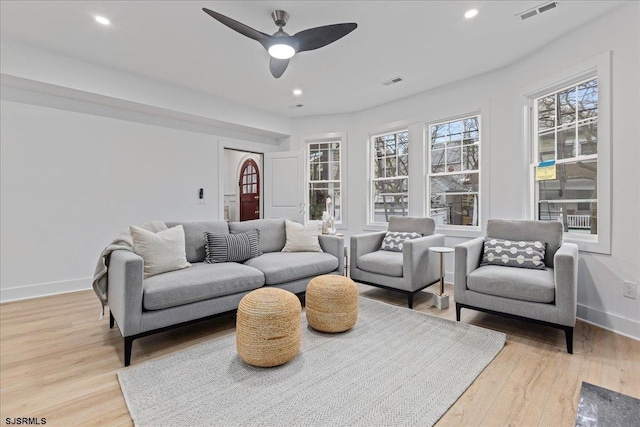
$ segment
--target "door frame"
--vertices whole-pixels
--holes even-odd
[[[252,156],[258,166],[259,172],[262,178],[259,184],[260,196],[260,218],[264,218],[264,153],[271,150],[259,151],[260,147],[255,144],[246,144],[250,146],[246,148],[241,148],[233,144],[225,143],[219,140],[218,161],[218,192],[219,196],[217,213],[220,221],[224,221],[224,204],[225,194],[224,190],[225,170],[225,150],[240,152],[245,153],[236,168],[235,172],[229,171],[235,175],[232,177],[235,182],[235,190],[236,196],[235,207],[238,212],[238,220],[239,218],[239,189],[237,186],[241,166],[248,157]]]

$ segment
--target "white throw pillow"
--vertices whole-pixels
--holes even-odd
[[[185,236],[183,226],[179,225],[156,233],[131,225],[130,230],[132,236],[134,252],[143,258],[144,262],[144,278],[166,272],[185,268],[191,265],[186,259],[185,242]]]
[[[307,225],[303,225],[289,220],[285,221],[286,243],[281,252],[323,252],[319,243],[317,222],[311,222]]]

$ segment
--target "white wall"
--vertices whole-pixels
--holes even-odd
[[[140,224],[154,219],[167,221],[216,220],[220,218],[219,169],[219,146],[251,144],[253,148],[261,146],[250,141],[231,140],[210,135],[3,100],[1,104],[1,277],[1,301],[88,288],[98,256],[104,247],[131,224]],[[199,205],[197,197],[199,188],[204,188],[206,205]],[[263,146],[268,151],[275,147]]]
[[[521,106],[522,88],[609,50],[613,52],[613,79],[612,236],[611,256],[581,252],[579,272],[578,309],[579,317],[636,338],[640,339],[640,299],[632,300],[622,296],[623,280],[640,281],[640,228],[638,218],[640,210],[637,187],[640,178],[638,136],[640,132],[639,78],[640,74],[640,4],[634,3],[617,10],[570,34],[525,59],[503,69],[352,115],[329,116],[299,119],[294,124],[294,132],[289,141],[291,150],[301,149],[306,135],[328,132],[346,132],[348,136],[346,147],[350,161],[347,172],[349,185],[348,234],[354,234],[374,228],[367,225],[366,210],[369,187],[367,175],[367,142],[369,134],[408,126],[410,133],[410,192],[409,207],[412,214],[422,214],[425,200],[424,144],[422,130],[425,123],[479,111],[482,115],[481,192],[481,214],[483,223],[489,218],[528,218],[529,212],[525,188],[529,186],[527,170],[523,170],[523,161],[527,145],[523,139],[523,122]],[[451,246],[481,233],[447,233],[446,245]],[[453,257],[448,257],[446,267],[448,280],[453,280]]]

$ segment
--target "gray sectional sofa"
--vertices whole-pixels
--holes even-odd
[[[186,258],[193,265],[185,269],[163,273],[144,279],[143,274],[143,258],[127,250],[115,250],[111,255],[108,273],[108,301],[110,309],[110,327],[117,325],[124,339],[124,366],[130,365],[132,344],[135,339],[201,319],[236,310],[242,297],[248,293],[263,286],[275,286],[302,296],[309,280],[321,274],[344,274],[344,242],[342,237],[319,235],[319,241],[323,252],[281,252],[286,242],[285,219],[264,219],[243,222],[168,222],[167,226],[172,227],[180,224],[184,227]],[[205,232],[222,233],[238,233],[255,229],[260,230],[260,248],[264,254],[243,263],[231,263],[205,264]]]

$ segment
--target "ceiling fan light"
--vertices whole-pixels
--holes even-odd
[[[295,52],[294,48],[286,44],[276,44],[269,47],[268,52],[271,56],[277,59],[288,59],[294,56]]]

